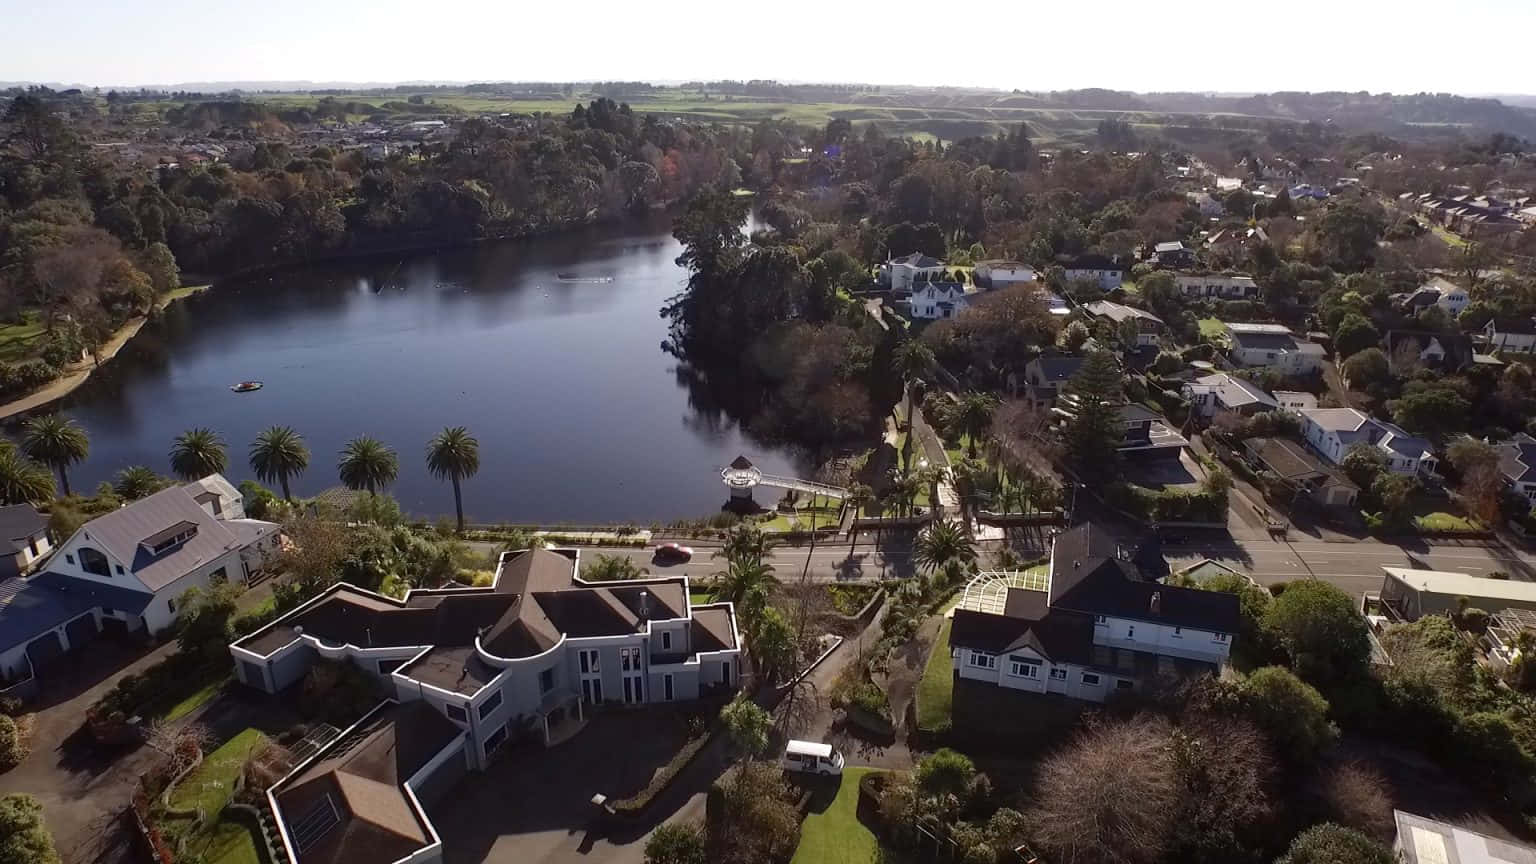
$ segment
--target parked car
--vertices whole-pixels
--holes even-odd
[[[829,744],[797,740],[789,740],[780,765],[786,770],[820,775],[839,776],[843,771],[845,761],[843,755],[832,748]]]
[[[685,563],[691,560],[693,553],[693,548],[676,543],[665,543],[657,546],[654,551],[653,561],[660,564]]]

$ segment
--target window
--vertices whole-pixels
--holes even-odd
[[[1083,673],[1081,677],[1081,683],[1085,685],[1096,686],[1100,685],[1100,677],[1098,674],[1090,673]]]
[[[502,694],[499,689],[491,695],[485,702],[480,705],[477,712],[480,719],[483,720],[501,705],[503,700]]]
[[[115,617],[115,609],[111,607],[103,606],[101,610],[103,615],[109,617]]]
[[[1228,639],[1228,634],[1222,633],[1214,633],[1213,636],[1213,641],[1221,643],[1225,643]]]
[[[171,613],[175,613],[176,609],[176,603],[174,599],[167,599],[167,610]]]
[[[970,651],[969,661],[969,665],[979,668],[993,669],[996,668],[996,659],[995,655],[984,653],[986,652]]]
[[[1115,686],[1117,690],[1128,690],[1133,688],[1133,681],[1122,679],[1118,679]]]
[[[445,715],[450,719],[460,723],[467,723],[467,712],[463,707],[453,704],[444,704]]]
[[[1094,620],[1096,625],[1107,625],[1107,620],[1106,616],[1102,615],[1096,615]]]
[[[1175,638],[1182,638],[1182,627],[1174,627],[1172,635]]]
[[[674,700],[674,688],[673,675],[669,673],[663,676],[664,692],[664,700],[669,702]]]
[[[672,632],[664,629],[661,633],[661,646],[663,651],[670,651],[672,647]]]
[[[29,552],[32,557],[35,557],[39,554],[35,538],[29,538],[28,545]]]
[[[579,666],[581,674],[595,674],[600,672],[600,655],[597,649],[583,650],[579,652]]]
[[[1134,625],[1127,625],[1126,638],[1128,639],[1134,639],[1135,630]]]
[[[88,573],[110,577],[110,570],[107,557],[101,552],[91,547],[80,547],[79,552],[81,568]]]
[[[66,554],[65,556],[67,563],[72,564],[76,563],[74,555],[70,554]]]
[[[554,687],[554,669],[545,669],[540,673],[539,680],[540,691],[541,695],[550,692]]]
[[[485,754],[488,756],[495,752],[504,742],[506,738],[506,727],[502,726],[486,738],[484,746]]]
[[[621,664],[621,670],[625,672],[637,671],[641,669],[640,648],[620,648],[619,653]]]
[[[209,574],[209,582],[222,582],[227,581],[227,568],[221,567]]]
[[[120,565],[115,565],[115,572],[119,575],[124,575],[124,568]]]
[[[1067,670],[1064,668],[1053,668],[1050,672],[1050,678],[1054,680],[1067,680]]]
[[[1038,679],[1042,662],[1036,659],[1018,656],[1010,656],[1010,676]]]

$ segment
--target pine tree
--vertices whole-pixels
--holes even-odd
[[[1093,351],[1088,354],[1081,368],[1068,384],[1067,391],[1075,400],[1075,412],[1067,425],[1066,432],[1068,450],[1074,462],[1087,474],[1103,476],[1113,469],[1117,447],[1123,436],[1120,413],[1121,395],[1121,373],[1112,354],[1106,351]]]

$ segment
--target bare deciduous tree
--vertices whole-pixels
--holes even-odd
[[[145,732],[145,744],[169,758],[173,775],[187,769],[215,739],[206,727],[195,723],[180,726],[157,719],[149,725]]]
[[[1161,859],[1169,845],[1180,792],[1170,744],[1170,726],[1160,718],[1140,717],[1130,720],[1093,726],[1043,764],[1028,816],[1034,836],[1052,860],[1066,864],[1150,864]]]
[[[1393,808],[1386,782],[1379,773],[1368,765],[1358,760],[1348,760],[1335,765],[1324,779],[1324,794],[1333,815],[1333,821],[1358,830],[1380,840],[1390,840],[1394,829]]]

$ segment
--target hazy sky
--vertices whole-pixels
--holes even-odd
[[[656,80],[738,78],[984,86],[1040,90],[1095,86],[1131,90],[1320,90],[1536,92],[1536,74],[1529,60],[1529,38],[1536,29],[1536,0],[1188,0],[1164,4],[1118,0],[1005,0],[886,0],[882,2],[678,0],[660,3],[572,0],[531,4],[524,0],[84,0],[0,0],[0,79],[119,85],[242,80],[383,81],[418,80]]]

